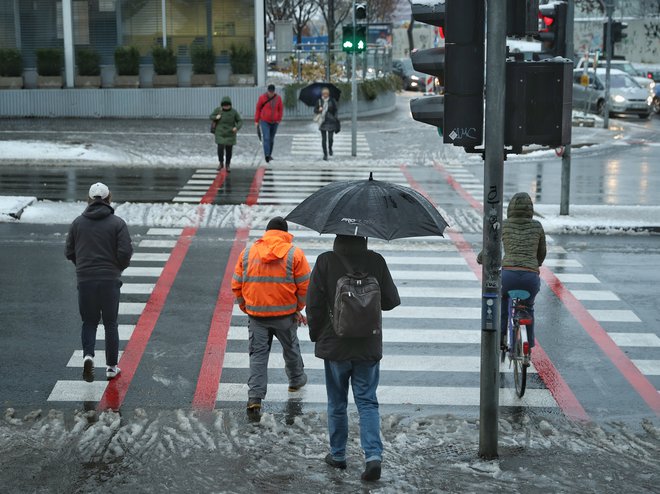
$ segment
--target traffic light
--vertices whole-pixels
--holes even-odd
[[[539,30],[539,21],[538,17],[539,9],[539,0],[507,0],[507,37],[525,37],[529,35],[537,35]]]
[[[506,68],[505,137],[505,145],[513,147],[513,153],[520,153],[523,145],[538,144],[553,147],[559,147],[571,143],[572,92],[573,84],[573,61],[507,61]]]
[[[567,3],[563,1],[553,1],[553,2],[539,6],[539,17],[541,24],[538,37],[542,43],[543,48],[543,52],[553,57],[557,56],[566,57],[566,34],[567,12]]]
[[[360,53],[365,51],[367,43],[366,42],[366,26],[343,25],[342,47],[342,51],[349,53],[354,53],[352,52]]]
[[[611,27],[612,37],[612,44],[620,42],[628,36],[624,31],[627,29],[628,25],[629,24],[618,21],[612,21]],[[603,50],[606,54],[608,45],[607,40],[607,22],[603,22]],[[613,45],[612,53],[614,56],[614,47]]]
[[[354,8],[355,20],[359,22],[360,21],[365,21],[367,17],[367,8],[366,4],[362,3],[357,3]]]
[[[473,148],[481,144],[483,136],[484,43],[485,12],[483,0],[446,0],[444,4],[428,5],[412,4],[412,15],[416,21],[444,28],[445,38],[445,47],[420,50],[412,53],[411,58],[414,68],[419,71],[435,76],[444,81],[444,96],[433,96],[417,98],[410,102],[413,119],[439,127],[444,143]]]

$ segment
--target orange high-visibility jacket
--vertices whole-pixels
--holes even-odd
[[[273,317],[289,315],[301,310],[305,307],[305,301],[310,275],[310,268],[302,250],[292,245],[293,234],[279,230],[267,230],[264,235],[251,246],[246,247],[241,253],[237,262],[232,281],[232,290],[243,312],[256,317]]]

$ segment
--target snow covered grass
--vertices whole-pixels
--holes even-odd
[[[259,423],[248,422],[242,410],[217,410],[204,417],[187,410],[147,411],[142,409],[121,413],[76,412],[72,417],[54,409],[44,416],[38,410],[18,419],[14,410],[6,410],[4,423],[0,424],[0,481],[7,492],[82,492],[86,491],[159,492],[357,492],[368,487],[359,480],[363,464],[355,413],[351,410],[346,472],[328,468],[322,460],[328,450],[325,413],[303,411],[301,403],[294,403],[283,412],[265,413]],[[398,414],[384,414],[381,421],[384,449],[383,478],[370,486],[372,492],[392,493],[409,492],[549,492],[651,492],[658,486],[660,432],[652,422],[643,422],[639,432],[617,423],[601,427],[539,417],[507,415],[500,419],[499,459],[488,462],[477,457],[479,432],[478,420],[445,415],[414,417]]]

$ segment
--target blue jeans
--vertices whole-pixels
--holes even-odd
[[[259,123],[261,128],[263,145],[264,156],[268,157],[272,155],[273,145],[274,147],[274,141],[278,126],[278,123],[269,123],[262,120]]]
[[[113,366],[117,365],[119,341],[117,321],[120,295],[120,288],[123,283],[119,280],[98,280],[78,282],[78,293],[79,309],[82,320],[82,329],[81,334],[83,350],[83,355],[95,356],[96,330],[102,317],[105,330],[105,344],[106,366]]]
[[[511,270],[506,268],[502,270],[502,293],[501,316],[502,325],[501,329],[503,333],[506,333],[508,324],[508,306],[509,302],[508,291],[516,289],[521,290],[525,290],[530,293],[530,297],[523,302],[528,308],[527,312],[531,315],[533,321],[534,311],[534,300],[540,289],[540,278],[539,274],[531,271],[519,270]],[[534,322],[527,327],[528,340],[531,348],[535,346],[534,331]]]
[[[331,452],[333,459],[340,461],[344,461],[346,457],[346,446],[348,434],[348,417],[347,412],[349,379],[350,380],[354,398],[359,413],[360,435],[361,444],[365,457],[365,461],[381,460],[383,448],[380,435],[380,424],[379,409],[376,392],[379,381],[379,361],[336,361],[324,360],[327,396],[328,400],[328,424]]]

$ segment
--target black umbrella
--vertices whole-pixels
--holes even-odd
[[[427,198],[411,188],[391,183],[373,180],[371,173],[368,180],[338,182],[327,185],[308,197],[287,216],[287,220],[310,228],[321,233],[328,233],[352,235],[377,238],[388,240],[399,238],[442,235],[447,223]]]
[[[312,107],[316,106],[317,102],[321,97],[321,93],[324,88],[328,88],[330,92],[330,96],[336,101],[339,101],[342,92],[334,85],[330,83],[320,82],[313,83],[303,88],[300,92],[298,99],[308,106]]]

